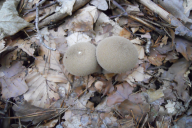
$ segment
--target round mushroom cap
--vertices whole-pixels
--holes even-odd
[[[130,70],[135,67],[138,59],[138,54],[137,50],[133,44],[127,39],[119,36],[114,36],[106,38],[99,43],[97,47],[96,52],[97,60],[101,67],[108,72],[115,73],[122,73],[127,71]]]
[[[96,59],[96,48],[93,44],[89,43],[78,43],[74,45],[73,45],[70,47],[69,47],[64,56],[63,62],[66,69],[72,74],[78,76],[83,76],[91,74],[98,71],[99,70],[99,66]]]

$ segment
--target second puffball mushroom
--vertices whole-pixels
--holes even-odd
[[[110,73],[122,73],[127,71],[130,70],[135,67],[138,59],[138,54],[137,50],[133,44],[127,39],[119,36],[114,36],[106,38],[99,43],[97,47],[96,52],[97,60],[101,67],[105,70]]]
[[[63,61],[65,67],[68,71],[70,73],[77,76],[83,76],[91,74],[95,72],[99,72],[100,70],[100,68],[97,62],[96,57],[96,48],[93,44],[89,43],[78,43],[74,45],[73,45],[70,47],[69,47],[64,56]]]

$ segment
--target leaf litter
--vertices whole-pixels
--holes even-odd
[[[21,127],[65,127],[70,128],[83,127],[98,127],[102,128],[107,127],[111,128],[114,127],[126,128],[131,127],[158,127],[156,128],[165,127],[191,127],[191,79],[192,75],[191,70],[192,49],[191,42],[192,38],[191,29],[191,16],[192,2],[188,0],[184,1],[174,0],[176,1],[159,0],[154,3],[148,0],[148,4],[143,0],[134,1],[114,0],[60,0],[56,1],[34,0],[20,0],[14,1],[8,0],[0,3],[2,17],[0,21],[1,34],[0,47],[0,76],[1,98],[1,118],[3,122],[10,121],[6,125]],[[131,70],[124,73],[116,74],[96,73],[85,76],[75,76],[69,73],[63,64],[62,58],[69,47],[77,43],[86,42],[92,43],[96,46],[104,39],[111,36],[121,36],[130,40],[135,46],[139,54],[136,66]],[[39,17],[39,27],[42,40],[35,29],[36,21],[36,17]],[[48,24],[47,20],[50,18],[53,18]],[[156,6],[156,11],[153,10],[152,6]],[[57,49],[55,51],[48,48],[48,47]],[[36,8],[36,4],[41,4],[38,8]],[[35,13],[39,9],[39,14]],[[171,18],[167,19],[168,14]]]

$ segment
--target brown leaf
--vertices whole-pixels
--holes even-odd
[[[113,94],[108,97],[107,100],[107,105],[110,106],[114,104],[123,102],[124,100],[128,98],[128,96],[132,93],[133,89],[133,87],[132,87],[127,83],[122,83],[124,84],[120,84],[115,87],[117,87],[117,91]]]
[[[18,103],[13,106],[13,110],[15,111],[15,115],[18,116],[23,117],[25,118],[21,118],[21,121],[26,122],[32,121],[34,125],[35,124],[36,124],[42,121],[52,117],[56,114],[57,114],[57,111],[52,109],[48,110],[49,109],[44,109],[31,105],[27,102],[23,102],[25,103]],[[37,114],[38,113],[40,114]],[[32,116],[33,115],[35,116]]]
[[[185,128],[189,128],[192,127],[192,123],[191,125],[192,120],[192,116],[187,116],[185,115],[182,117],[176,122],[175,127]]]
[[[177,61],[179,57],[178,58],[178,53],[175,51],[171,51],[173,52],[169,52],[166,57],[164,61],[165,64],[167,61],[173,62],[173,63]]]
[[[4,2],[2,7],[0,11],[0,15],[3,17],[0,19],[0,34],[1,32],[0,40],[4,38],[5,37],[13,35],[24,28],[30,25],[30,24],[20,17],[18,13],[16,8],[20,1],[19,0],[16,0],[12,1],[8,1]]]
[[[151,102],[153,102],[158,99],[164,96],[163,90],[161,89],[157,89],[159,90],[147,90],[148,97],[149,97],[148,101]]]
[[[188,96],[188,92],[187,94],[186,89],[188,86],[188,85],[184,83],[186,82],[184,76],[184,75],[190,65],[190,62],[189,62],[183,58],[179,60],[177,61],[179,62],[174,63],[169,69],[168,71],[163,73],[161,77],[161,78],[165,79],[169,81],[173,81],[173,79],[177,83],[173,82],[172,85],[177,92],[179,97],[184,100],[187,100]]]
[[[143,67],[139,67],[136,69],[123,80],[125,80],[131,85],[133,85],[134,82],[145,81],[151,78],[151,76],[144,72],[144,68]]]
[[[117,126],[117,117],[115,117],[115,115],[111,112],[109,113],[101,113],[100,116],[101,119],[103,123],[104,123],[108,126]]]
[[[137,50],[139,55],[138,56],[139,59],[144,59],[145,56],[144,49],[142,46],[134,44],[134,45]]]
[[[119,36],[121,36],[125,38],[130,39],[131,35],[131,32],[127,31],[124,27],[120,32]]]
[[[5,43],[7,43],[3,40],[1,40],[0,43],[0,54],[2,49],[3,50],[5,46]]]
[[[74,91],[78,96],[82,95],[84,90],[86,89],[86,85],[82,85],[77,87],[74,89]]]
[[[165,35],[162,39],[161,42],[164,44],[162,45],[167,45],[168,36]]]
[[[180,52],[185,58],[185,59],[189,61],[190,60],[192,60],[192,46],[191,42],[190,42],[187,40],[182,38],[176,37],[175,40],[176,44],[176,48],[177,52]]]
[[[122,31],[122,28],[116,23],[112,20],[105,14],[102,12],[101,12],[95,24],[95,28],[94,26],[95,30],[94,28],[96,34],[95,37],[95,39],[96,43],[97,43],[102,40],[105,39],[105,38],[110,36],[113,35],[119,36],[121,31]],[[104,34],[103,31],[103,27],[101,27],[106,25],[107,24],[112,24],[110,25],[114,27],[109,32]]]
[[[33,56],[33,55],[35,51],[35,49],[31,47],[31,42],[27,40],[21,40],[23,39],[18,40],[18,42],[13,46],[19,46],[17,47],[21,49],[29,55],[29,56]]]
[[[35,69],[29,69],[28,75],[27,75],[25,79],[27,84],[29,87],[29,91],[24,94],[24,99],[30,103],[32,105],[43,108],[49,108],[52,102],[54,102],[58,100],[59,99],[59,95],[57,91],[58,91],[58,87],[55,83],[51,82],[46,79]]]
[[[67,79],[66,78],[63,70],[63,66],[61,65],[59,61],[60,59],[60,53],[57,51],[52,51],[48,50],[46,56],[44,60],[43,57],[40,56],[36,57],[35,62],[35,64],[38,69],[38,71],[42,74],[40,75],[44,75],[45,78],[50,81],[55,82],[60,82],[67,83]],[[45,55],[45,53],[42,54]]]
[[[86,107],[92,110],[96,109],[94,107],[94,103],[90,101],[88,101],[86,105]]]
[[[56,118],[57,119],[52,119],[52,120],[44,124],[38,126],[38,128],[43,128],[47,127],[51,128],[56,127],[54,126],[58,123],[58,119]]]
[[[74,32],[82,32],[89,31],[93,30],[93,25],[96,21],[98,16],[98,12],[96,7],[92,6],[88,6],[80,10],[78,10],[76,14],[71,17],[73,18],[71,18],[67,21],[66,21],[64,28],[67,29],[68,29]]]
[[[136,119],[134,120],[139,120],[144,117],[145,117],[145,116],[150,110],[150,105],[148,104],[136,104],[128,100],[124,100],[118,107],[117,109],[123,116],[128,115],[130,115]]]
[[[91,4],[98,8],[99,10],[106,11],[108,9],[108,5],[106,1],[107,0],[93,0],[89,3]]]
[[[132,94],[132,92],[134,88],[132,87],[127,83],[122,83],[124,84],[120,84],[116,86],[117,88],[116,92],[115,92],[108,97],[107,98],[107,105],[110,106],[116,104],[116,103],[120,103],[127,99],[135,103],[144,103],[145,101],[145,100],[144,96],[140,93],[136,94]]]
[[[169,88],[166,89],[163,91],[164,95],[164,99],[167,100],[171,100],[176,101],[176,97],[175,94],[174,94],[172,89],[167,89]]]
[[[17,61],[13,62],[11,67],[9,68],[6,67],[6,62],[5,60],[3,61],[1,60],[2,64],[1,62],[0,73],[2,74],[0,78],[0,83],[2,87],[2,97],[6,99],[13,97],[16,97],[24,93],[28,90],[28,87],[26,83],[25,82],[25,78],[24,80],[25,74],[25,67],[23,67],[21,62]]]
[[[171,42],[167,42],[167,44],[162,46],[162,45],[157,46],[159,47],[153,48],[156,50],[161,54],[168,54],[166,53],[170,52],[174,50],[172,46]]]
[[[164,60],[166,56],[164,55],[159,54],[156,50],[152,49],[149,57],[148,58],[149,62],[154,65],[157,66],[161,66],[162,64],[163,59]]]

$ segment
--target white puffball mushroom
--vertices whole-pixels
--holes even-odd
[[[63,61],[65,67],[68,71],[70,73],[77,76],[83,76],[91,74],[95,72],[99,72],[100,71],[100,67],[97,62],[96,57],[96,48],[93,44],[89,43],[77,43],[68,48],[64,56]]]
[[[106,38],[99,43],[96,49],[96,54],[97,60],[99,64],[102,68],[108,72],[113,73],[122,73],[127,71],[130,70],[136,66],[138,59],[138,54],[137,50],[133,44],[127,39],[119,36],[113,36]]]

